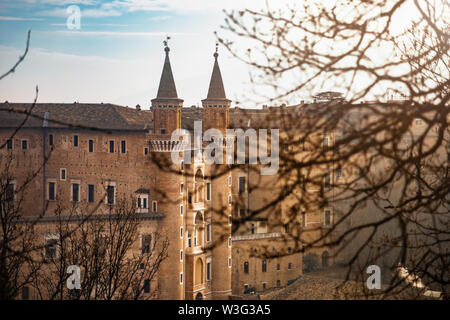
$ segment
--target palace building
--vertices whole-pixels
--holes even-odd
[[[77,204],[87,212],[94,211],[99,214],[111,211],[121,197],[134,196],[143,227],[141,240],[156,231],[169,237],[168,258],[163,261],[156,277],[150,287],[158,299],[226,299],[230,296],[284,286],[302,274],[302,253],[293,245],[279,240],[290,230],[277,224],[271,224],[267,217],[249,218],[235,231],[234,223],[265,201],[265,193],[251,193],[248,186],[259,178],[244,165],[216,174],[227,164],[209,164],[197,157],[190,163],[172,164],[170,160],[171,152],[180,146],[170,138],[175,129],[193,130],[193,121],[202,120],[203,131],[214,127],[224,133],[227,128],[246,127],[250,120],[259,118],[258,111],[246,113],[236,108],[230,110],[231,101],[227,99],[216,52],[209,88],[201,108],[183,106],[183,100],[178,96],[169,57],[169,48],[166,43],[163,69],[156,98],[152,99],[150,110],[144,110],[139,106],[131,108],[105,103],[98,104],[78,103],[67,104],[53,103],[0,103],[0,142],[5,146],[0,152],[3,160],[10,154],[13,177],[9,187],[16,192],[23,192],[23,217],[43,217],[39,219],[50,231],[55,211],[60,203]],[[268,247],[274,252],[287,253],[274,257],[262,258],[251,253],[256,247]],[[35,177],[25,190],[18,190],[31,172],[36,172]],[[161,168],[156,159],[165,159],[168,168]],[[277,176],[267,177],[276,183]],[[193,151],[180,148],[181,153]],[[47,241],[44,233],[42,241]]]

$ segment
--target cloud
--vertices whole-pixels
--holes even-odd
[[[73,31],[65,30],[63,31],[51,31],[48,33],[55,33],[63,35],[80,36],[103,36],[126,37],[164,37],[168,35],[166,34],[181,36],[189,36],[198,35],[195,33],[171,32],[170,33],[166,32],[130,32],[108,31]]]
[[[103,17],[117,16],[121,16],[121,12],[111,9],[98,8],[96,9],[87,9],[81,10],[81,18],[86,17],[94,18]],[[67,12],[66,8],[54,8],[56,9],[40,11],[35,14],[39,16],[64,17],[68,17],[69,13]]]
[[[160,21],[167,20],[171,18],[171,16],[166,15],[164,16],[159,16],[151,17],[147,20],[152,21]]]
[[[30,18],[18,17],[4,16],[0,16],[0,21],[41,21],[45,19],[37,18]]]

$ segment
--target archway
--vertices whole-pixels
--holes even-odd
[[[329,255],[328,251],[324,251],[322,254],[322,266],[323,268],[327,268],[329,264]]]
[[[195,300],[203,300],[203,296],[201,292],[198,292],[195,297]]]
[[[203,174],[201,170],[202,169],[198,169],[195,174],[194,182],[195,188],[195,202],[203,202],[203,182],[204,184]]]
[[[201,258],[198,258],[195,264],[194,285],[198,285],[203,283],[203,262]]]

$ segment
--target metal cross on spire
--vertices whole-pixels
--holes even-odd
[[[217,41],[215,45],[215,51],[214,56],[217,60],[218,54],[218,48],[219,44]]]
[[[165,47],[164,49],[166,52],[167,54],[170,50],[168,46],[168,42],[170,39],[170,37],[168,36],[166,36],[166,40],[163,41],[164,47]]]

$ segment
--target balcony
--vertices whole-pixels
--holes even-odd
[[[240,235],[232,236],[232,241],[238,241],[255,240],[266,239],[282,237],[280,232],[272,232],[270,233],[258,233],[254,234]]]
[[[205,208],[204,202],[194,202],[193,205],[193,210],[195,211],[204,210]]]

